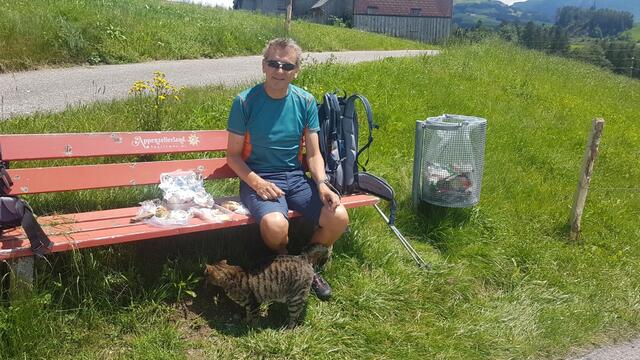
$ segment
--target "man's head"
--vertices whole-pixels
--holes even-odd
[[[263,52],[263,61],[269,60],[269,59],[273,51],[275,51],[287,49],[291,49],[295,54],[296,58],[295,64],[298,68],[300,65],[302,54],[302,50],[300,46],[292,39],[288,38],[275,38],[277,39],[270,40],[266,46]]]
[[[288,86],[297,76],[299,71],[302,53],[301,48],[291,39],[279,38],[270,41],[267,45],[264,51],[262,65],[262,69],[265,76],[265,89],[268,95],[278,98],[286,96],[287,92]]]

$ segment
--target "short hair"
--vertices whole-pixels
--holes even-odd
[[[300,65],[302,54],[302,49],[293,39],[289,38],[276,38],[269,41],[265,48],[263,52],[263,59],[266,61],[270,51],[275,48],[280,49],[290,48],[294,50],[296,55],[296,66]]]

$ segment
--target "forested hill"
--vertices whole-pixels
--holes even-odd
[[[542,15],[525,11],[519,11],[497,0],[455,0],[454,4],[453,19],[455,24],[460,27],[467,28],[474,27],[480,20],[484,26],[497,27],[502,22],[514,22],[518,21],[523,22],[533,21],[540,22],[547,22],[546,17]]]
[[[556,20],[557,11],[561,8],[567,6],[590,8],[594,4],[594,0],[530,0],[509,6],[497,0],[454,0],[453,20],[457,26],[465,28],[475,27],[479,20],[483,26],[496,27],[502,22],[516,22],[525,23],[529,21],[553,24]],[[596,9],[608,8],[620,11],[627,11],[633,14],[635,23],[640,23],[640,0],[596,0]]]
[[[594,5],[594,0],[529,0],[525,2],[516,3],[510,7],[518,11],[537,13],[542,15],[550,22],[555,21],[556,12],[560,8],[567,6],[573,6],[589,8]],[[597,0],[595,3],[597,9],[606,8],[617,10],[627,11],[633,14],[635,22],[640,22],[640,0]]]

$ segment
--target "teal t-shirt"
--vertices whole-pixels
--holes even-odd
[[[242,154],[247,165],[255,172],[277,172],[301,169],[302,140],[306,128],[313,132],[319,131],[319,124],[316,100],[311,94],[294,85],[289,85],[287,96],[281,99],[274,99],[268,96],[264,89],[263,84],[259,84],[240,93],[233,101],[228,121],[227,130],[231,132],[245,137],[245,142]]]

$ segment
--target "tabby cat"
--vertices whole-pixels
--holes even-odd
[[[300,255],[279,255],[266,265],[257,271],[246,271],[238,266],[229,265],[225,259],[213,265],[206,265],[205,276],[207,282],[222,287],[229,298],[245,309],[247,322],[253,321],[261,303],[268,301],[282,302],[287,304],[289,315],[288,329],[292,329],[298,324],[299,318],[304,309],[314,274],[314,265],[321,264],[325,262],[329,255],[329,248],[322,245],[314,244]]]

